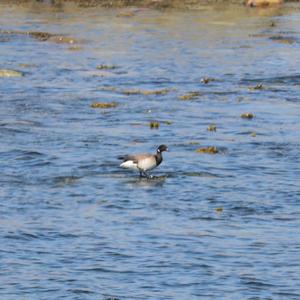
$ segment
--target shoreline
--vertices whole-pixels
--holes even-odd
[[[60,6],[65,4],[72,3],[78,5],[78,7],[97,7],[110,8],[143,7],[157,9],[176,9],[193,10],[199,9],[205,5],[216,4],[234,4],[245,5],[246,0],[112,0],[48,0],[11,0],[0,1],[0,4],[24,4],[37,3],[51,5],[56,6]],[[288,0],[284,2],[292,3],[291,2],[299,3],[300,0]]]

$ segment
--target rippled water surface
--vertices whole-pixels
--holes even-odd
[[[21,71],[24,77],[0,77],[0,158],[1,162],[0,189],[0,299],[276,299],[300,299],[300,202],[300,158],[300,7],[296,4],[270,10],[254,10],[239,6],[225,7],[202,6],[198,11],[159,11],[144,9],[105,10],[98,8],[77,8],[71,5],[59,7],[41,3],[16,6],[0,4],[0,68]],[[161,143],[168,144],[170,151],[164,155],[164,162],[152,173],[158,177],[150,180],[138,178],[138,174],[119,168],[117,156],[128,153],[153,152]],[[27,31],[44,32],[71,37],[73,42],[44,39]],[[116,102],[118,107],[102,109],[90,107],[93,102]],[[197,148],[215,146],[220,151],[216,154],[196,153]],[[150,129],[150,121],[160,121],[160,129]],[[191,100],[179,99],[190,92],[197,92]],[[240,118],[243,113],[254,113],[254,119]],[[208,131],[207,127],[214,122],[217,131]],[[214,79],[206,83],[200,81],[207,77]]]

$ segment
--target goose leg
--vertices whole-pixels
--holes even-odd
[[[144,170],[145,177],[148,179],[152,179],[153,177],[153,175],[151,175],[147,174]]]
[[[142,170],[138,171],[140,172],[140,176],[141,178],[146,177],[147,177],[147,174]]]
[[[141,178],[145,178],[149,179],[153,178],[153,176],[146,173],[146,171],[140,170],[140,176]]]

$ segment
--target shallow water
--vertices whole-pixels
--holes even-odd
[[[56,7],[39,3],[19,6],[0,4],[0,68],[23,71],[24,77],[0,78],[1,187],[0,192],[0,248],[1,254],[0,299],[280,299],[300,299],[300,240],[299,235],[300,217],[299,189],[300,111],[300,5],[290,5],[274,10],[254,10],[239,6],[227,7],[204,6],[197,11],[157,11],[145,9],[135,11],[132,17],[116,16],[121,10],[79,9],[74,6]],[[162,142],[170,146],[162,165],[152,173],[158,177],[152,180],[139,179],[136,173],[118,168],[118,155],[134,152],[153,152]],[[73,45],[40,40],[19,32],[40,31],[67,35],[79,40]],[[166,94],[151,95],[122,93],[136,88],[142,91],[170,89]],[[91,108],[92,102],[118,102],[117,108],[103,109]],[[216,145],[221,151],[214,155],[196,153],[197,148]],[[200,93],[199,97],[184,101],[178,98],[193,90]],[[150,129],[149,121],[161,121],[160,129]],[[256,116],[252,119],[243,119],[239,115],[250,112]],[[216,123],[217,132],[206,131],[210,123]],[[99,70],[98,65],[114,65],[115,69]],[[216,79],[206,84],[200,82],[205,76]],[[250,89],[261,83],[264,89]]]

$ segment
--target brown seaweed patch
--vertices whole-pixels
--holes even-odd
[[[26,34],[40,41],[46,41],[51,37],[54,35],[47,32],[31,31],[23,33]]]
[[[223,212],[223,208],[222,207],[219,207],[215,208],[215,211],[218,213],[222,213]]]
[[[19,63],[18,66],[24,68],[34,68],[38,66],[36,64],[26,63]]]
[[[216,132],[217,128],[216,124],[210,124],[207,129],[209,131]]]
[[[244,113],[240,115],[241,118],[248,119],[253,119],[255,115],[252,113]]]
[[[14,70],[6,69],[0,69],[0,77],[21,77],[25,75],[22,72]]]
[[[164,95],[170,92],[171,90],[172,89],[164,88],[166,89],[152,90],[143,90],[137,89],[127,90],[123,90],[122,93],[126,95]]]
[[[193,91],[195,92],[190,92],[185,94],[181,96],[179,96],[179,99],[182,100],[191,100],[195,98],[199,98],[197,97],[201,96],[201,93],[197,91]]]
[[[217,147],[213,146],[208,146],[210,147],[205,147],[196,149],[196,152],[199,153],[215,154],[219,153],[219,149],[218,151]]]
[[[161,124],[157,121],[151,121],[150,124],[150,128],[153,129],[159,129],[160,125]]]
[[[115,65],[111,65],[101,64],[99,65],[98,66],[97,64],[96,69],[101,70],[113,70],[119,68]]]
[[[94,108],[102,108],[106,109],[109,108],[113,108],[117,107],[118,104],[115,102],[109,102],[111,103],[103,102],[95,102],[91,104],[91,107]]]

